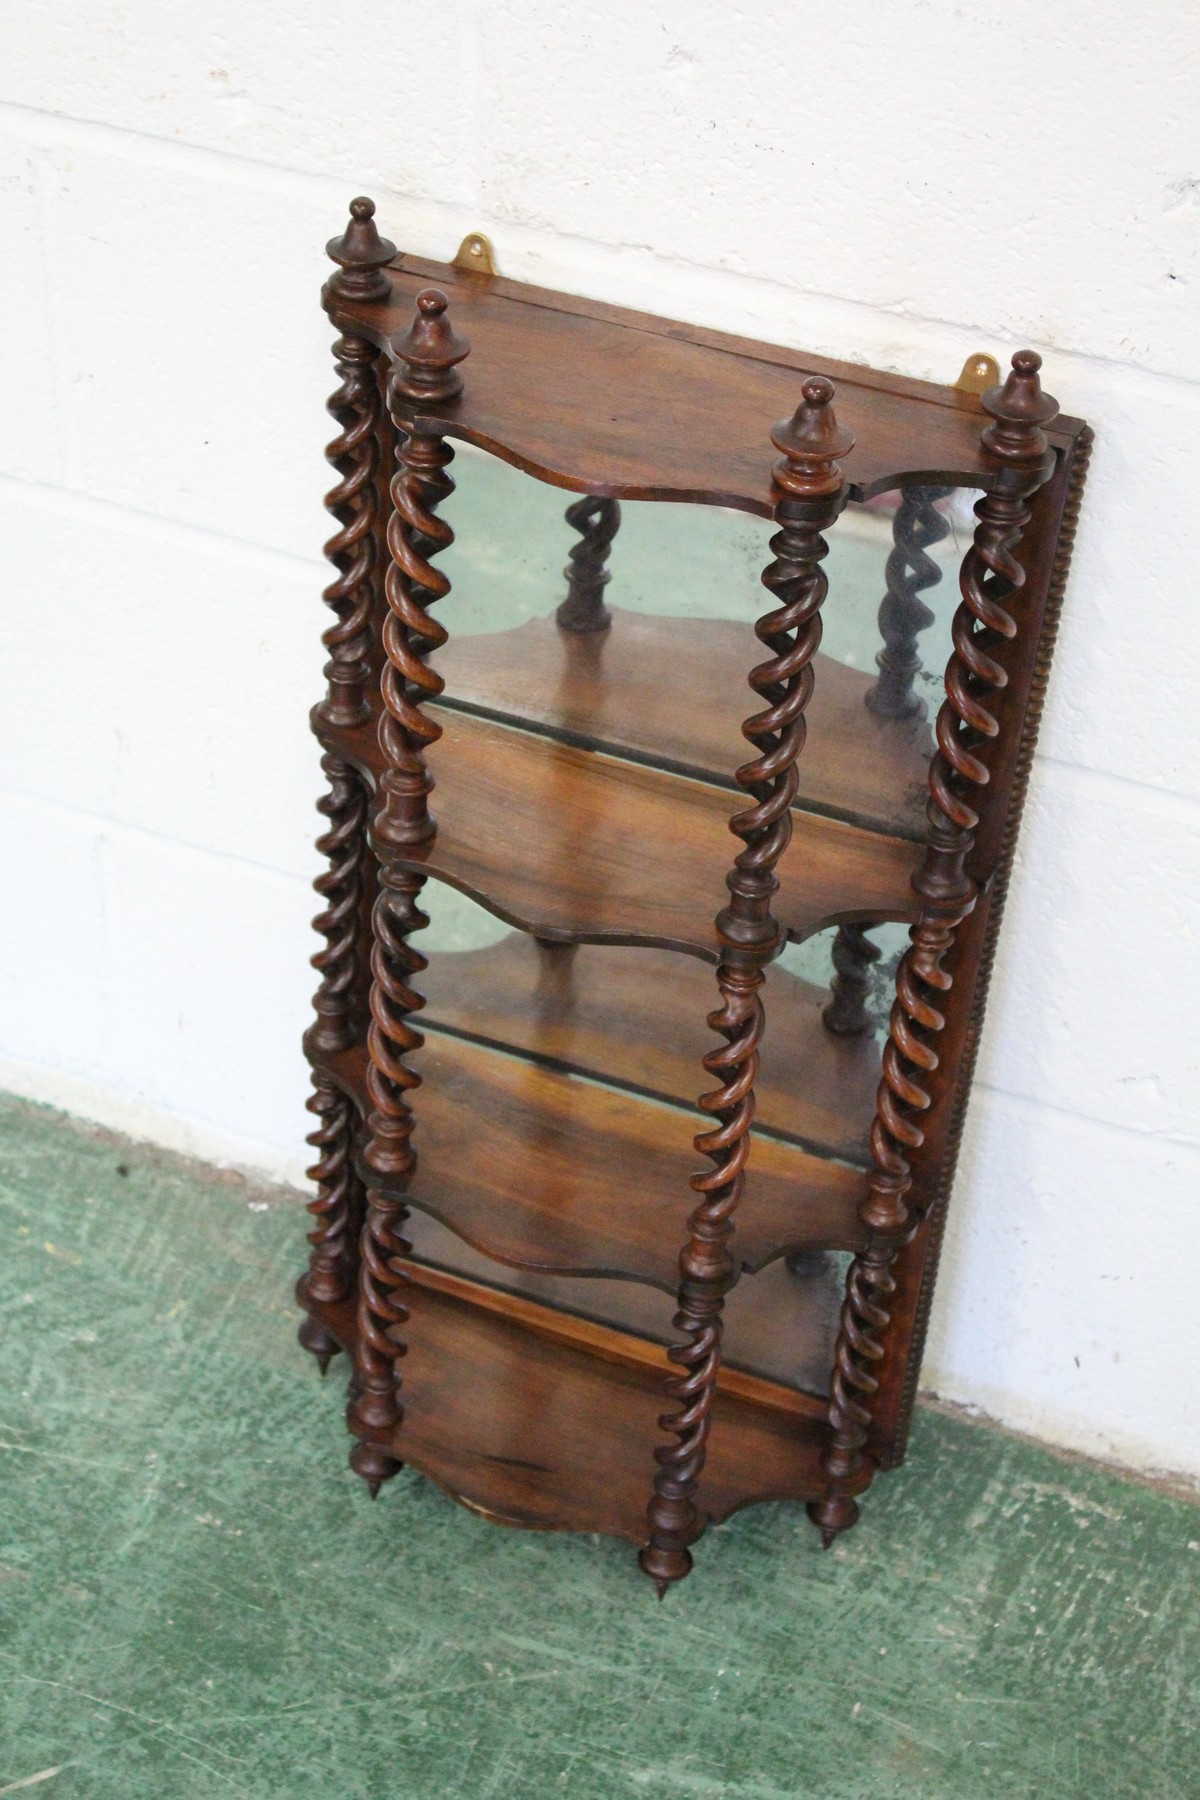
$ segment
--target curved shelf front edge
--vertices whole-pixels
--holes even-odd
[[[386,859],[449,884],[510,926],[551,941],[658,947],[718,962],[720,953],[714,918],[725,899],[725,878],[738,844],[729,834],[730,798],[722,788],[442,707],[435,710],[444,733],[425,756],[436,786],[431,807],[439,828],[429,843],[398,855],[387,846]],[[922,854],[919,844],[793,810],[793,839],[779,865],[780,890],[773,908],[789,939],[797,942],[840,923],[915,919],[917,903],[910,882]],[[323,746],[350,761],[376,789],[384,764],[373,726],[331,728],[314,715],[314,727]]]

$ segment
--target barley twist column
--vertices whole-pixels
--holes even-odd
[[[337,574],[322,596],[336,617],[324,634],[326,693],[316,709],[316,725],[351,726],[370,716],[365,690],[370,673],[371,617],[378,580],[379,497],[377,436],[380,413],[377,348],[362,337],[346,335],[335,340],[334,355],[340,383],[327,404],[340,429],[325,451],[339,478],[324,500],[339,527],[323,548]],[[329,865],[314,883],[324,905],[313,926],[327,941],[311,961],[321,977],[307,1046],[317,1057],[337,1053],[356,1041],[355,995],[365,952],[361,927],[368,796],[360,774],[344,759],[328,753],[321,761],[329,786],[318,806],[328,823],[316,846]],[[344,1300],[353,1282],[363,1194],[353,1167],[353,1109],[328,1076],[318,1071],[308,1106],[318,1122],[308,1141],[318,1153],[309,1175],[318,1189],[309,1209],[313,1219],[309,1268],[300,1285],[300,1297],[328,1303]],[[342,300],[385,298],[391,289],[383,270],[396,248],[377,234],[372,201],[361,197],[351,203],[349,225],[326,249],[337,266],[322,294],[328,307]],[[338,1346],[324,1326],[310,1316],[299,1327],[300,1341],[325,1368]]]
[[[982,397],[993,422],[982,435],[995,472],[975,509],[978,524],[959,576],[961,599],[952,628],[953,643],[929,776],[928,829],[925,857],[912,881],[921,909],[899,968],[871,1139],[873,1169],[860,1213],[867,1243],[848,1273],[831,1385],[825,1495],[808,1508],[826,1546],[859,1517],[854,1494],[867,1485],[871,1471],[865,1451],[894,1288],[893,1261],[919,1221],[907,1203],[912,1177],[908,1155],[925,1141],[920,1118],[948,1088],[940,1078],[937,1044],[952,978],[942,966],[958,927],[975,905],[978,890],[965,866],[980,819],[974,805],[990,774],[978,751],[1000,731],[988,703],[1008,682],[994,651],[1019,630],[1010,608],[1025,578],[1013,551],[1030,517],[1029,499],[1049,476],[1054,464],[1042,427],[1057,415],[1057,403],[1040,388],[1038,355],[1019,351],[1005,384]]]
[[[449,591],[449,580],[429,559],[451,544],[454,534],[435,509],[454,490],[447,469],[454,453],[421,409],[453,400],[462,389],[456,367],[470,348],[446,320],[447,300],[436,288],[418,294],[416,321],[392,346],[397,365],[389,387],[389,405],[397,435],[397,468],[391,487],[392,510],[387,536],[390,559],[385,581],[384,665],[379,739],[384,761],[375,833],[380,863],[378,898],[374,909],[368,1069],[369,1139],[364,1157],[371,1175],[360,1258],[357,1363],[348,1419],[357,1439],[350,1462],[374,1493],[401,1465],[378,1440],[401,1423],[400,1362],[404,1354],[405,1278],[397,1263],[411,1252],[402,1230],[409,1214],[404,1198],[416,1165],[410,1096],[421,1080],[406,1058],[424,1042],[411,1020],[425,1002],[413,984],[428,964],[409,939],[429,922],[417,903],[426,878],[400,861],[431,839],[437,830],[427,802],[433,786],[424,753],[441,735],[441,726],[421,705],[441,692],[443,683],[426,659],[447,637],[428,609]]]
[[[368,807],[367,793],[360,773],[342,757],[327,752],[320,763],[329,785],[317,808],[329,823],[315,845],[328,864],[312,884],[324,903],[312,927],[327,941],[310,959],[321,979],[313,1000],[316,1020],[307,1037],[311,1050],[328,1054],[343,1050],[355,1041],[357,1033],[354,1015],[356,980],[364,950],[360,930],[367,849],[366,830]]]
[[[899,1404],[899,1433],[894,1462],[902,1460],[920,1371],[920,1350],[925,1342],[947,1215],[949,1194],[957,1164],[977,1056],[983,1018],[1045,699],[1074,547],[1094,439],[1093,429],[1085,425],[1076,439],[1032,675],[1022,736],[1013,772],[1000,852],[991,885],[986,935],[981,946],[971,1016],[959,1072],[953,1112],[948,1124],[937,1189],[923,1215],[930,1224],[908,1344],[904,1384]]]
[[[743,843],[727,878],[730,900],[716,920],[722,958],[717,973],[719,1004],[707,1022],[725,1041],[703,1059],[705,1071],[720,1084],[697,1102],[714,1124],[695,1138],[695,1147],[714,1167],[691,1178],[698,1198],[680,1257],[680,1284],[674,1325],[684,1338],[667,1353],[679,1372],[666,1385],[673,1408],[659,1422],[676,1440],[660,1447],[648,1513],[649,1541],[639,1560],[661,1595],[693,1566],[689,1546],[702,1528],[695,1500],[705,1458],[719,1367],[724,1296],[736,1279],[737,1266],[731,1251],[732,1221],[744,1184],[764,1016],[761,995],[765,968],[783,945],[783,932],[770,907],[779,884],[775,869],[791,838],[791,807],[799,784],[795,763],[805,740],[804,714],[813,686],[812,660],[820,640],[820,610],[829,585],[820,564],[829,549],[821,533],[836,519],[846,496],[838,461],[854,444],[833,413],[833,385],[823,377],[808,379],[796,415],[776,426],[771,438],[783,455],[775,467],[777,533],[770,542],[773,558],[761,580],[781,604],[758,620],[755,633],[771,654],[749,674],[750,685],[765,704],[742,727],[756,755],[736,773],[752,804],[732,817],[729,828]]]
[[[324,501],[340,527],[324,548],[338,574],[323,596],[337,617],[322,639],[330,655],[325,669],[328,691],[318,710],[319,718],[333,725],[355,725],[370,716],[364,690],[370,674],[372,605],[378,582],[379,545],[378,426],[381,409],[378,348],[361,335],[343,335],[334,342],[334,356],[340,384],[327,404],[340,429],[325,452],[340,480]],[[374,224],[374,203],[364,196],[351,201],[349,225],[341,237],[330,240],[326,253],[339,265],[323,290],[327,306],[342,300],[372,301],[388,297],[391,283],[382,270],[396,254],[394,245],[380,237]]]
[[[574,633],[590,633],[608,629],[612,617],[603,600],[603,590],[611,578],[606,563],[612,543],[619,528],[621,516],[619,503],[614,499],[598,496],[586,496],[567,507],[565,519],[581,536],[579,542],[569,550],[569,560],[564,572],[568,582],[568,595],[556,611],[556,622],[561,629]]]
[[[328,865],[313,884],[325,903],[313,926],[327,941],[311,961],[322,979],[313,1000],[316,1017],[305,1041],[311,1054],[318,1058],[337,1053],[355,1041],[359,1027],[355,1014],[355,997],[365,949],[361,942],[366,836],[367,796],[360,774],[343,759],[328,753],[321,761],[330,788],[318,805],[330,824],[316,844]],[[363,1214],[363,1193],[353,1164],[353,1105],[320,1067],[313,1075],[313,1092],[306,1104],[318,1121],[308,1140],[318,1154],[307,1174],[317,1191],[307,1207],[312,1217],[309,1267],[297,1290],[302,1304],[309,1299],[322,1303],[339,1303],[352,1291],[356,1272],[356,1241]],[[318,1358],[323,1374],[338,1346],[324,1326],[309,1316],[299,1326],[300,1343]]]
[[[318,1122],[306,1140],[316,1151],[316,1160],[305,1173],[317,1188],[316,1197],[307,1204],[314,1223],[307,1236],[311,1247],[309,1268],[300,1285],[300,1297],[327,1304],[343,1301],[352,1292],[357,1273],[357,1239],[364,1218],[365,1195],[354,1165],[355,1120],[353,1104],[330,1079],[317,1074],[307,1106]],[[299,1343],[316,1357],[323,1375],[339,1345],[318,1319],[308,1316],[298,1330]]]

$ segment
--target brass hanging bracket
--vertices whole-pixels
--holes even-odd
[[[988,353],[975,353],[968,356],[954,385],[957,390],[980,395],[1000,382],[1000,369],[998,361]]]
[[[493,245],[488,237],[480,232],[470,232],[463,239],[452,261],[452,266],[463,271],[495,277],[498,273]]]

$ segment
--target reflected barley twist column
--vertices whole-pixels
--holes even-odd
[[[374,1493],[401,1465],[379,1441],[402,1421],[399,1362],[404,1353],[405,1278],[397,1263],[411,1252],[402,1230],[409,1214],[403,1197],[416,1165],[410,1095],[421,1080],[406,1060],[424,1041],[410,1019],[425,1003],[413,983],[428,964],[409,939],[429,922],[417,903],[426,878],[402,862],[436,835],[427,800],[434,785],[423,758],[442,730],[421,704],[442,692],[443,683],[426,659],[447,637],[428,609],[449,591],[449,580],[429,559],[452,543],[453,532],[435,510],[455,488],[447,469],[454,453],[424,409],[453,401],[463,385],[455,367],[470,349],[446,320],[447,299],[435,288],[418,295],[416,322],[392,347],[397,364],[389,388],[389,406],[398,439],[387,536],[390,559],[385,581],[384,666],[379,737],[384,763],[374,834],[380,863],[379,892],[373,916],[372,980],[368,1040],[369,1139],[365,1154],[370,1183],[360,1257],[357,1364],[348,1422],[357,1439],[350,1462]]]
[[[927,554],[928,548],[949,536],[950,526],[937,504],[954,490],[947,486],[917,486],[904,489],[893,522],[893,547],[885,566],[885,594],[877,616],[883,646],[876,658],[880,677],[865,695],[865,705],[880,718],[895,720],[924,716],[925,704],[916,692],[913,684],[922,666],[916,637],[934,622],[934,613],[920,598],[921,592],[941,582],[940,564]]]
[[[653,1494],[648,1509],[649,1541],[638,1559],[662,1597],[670,1583],[687,1575],[693,1563],[688,1547],[702,1528],[696,1500],[716,1394],[724,1299],[738,1272],[729,1244],[749,1154],[758,1054],[765,1020],[761,996],[765,967],[782,948],[783,932],[770,907],[779,883],[774,871],[791,838],[791,807],[799,784],[795,763],[805,741],[805,712],[813,687],[812,659],[821,640],[820,610],[829,586],[821,564],[829,549],[821,534],[837,517],[847,496],[837,459],[849,452],[854,440],[835,420],[831,382],[810,377],[794,417],[777,425],[771,439],[784,456],[775,466],[777,534],[770,540],[773,557],[761,580],[781,604],[759,620],[755,633],[771,654],[748,678],[765,706],[746,721],[742,731],[757,753],[736,774],[754,804],[732,817],[729,828],[744,843],[726,880],[731,898],[716,920],[722,958],[716,975],[720,1003],[707,1022],[726,1041],[702,1059],[706,1072],[720,1084],[697,1102],[715,1124],[695,1138],[695,1148],[714,1164],[690,1182],[699,1197],[680,1256],[681,1280],[674,1326],[685,1338],[667,1352],[680,1373],[668,1381],[666,1393],[676,1408],[658,1421],[676,1440],[657,1449]]]
[[[952,979],[942,965],[959,926],[975,905],[978,889],[965,866],[980,819],[974,803],[990,776],[978,750],[1000,732],[988,702],[1008,681],[994,651],[1017,634],[1018,622],[1008,609],[1019,596],[1025,573],[1012,552],[1030,518],[1029,500],[1051,473],[1054,461],[1042,427],[1057,415],[1057,403],[1040,388],[1038,355],[1021,351],[1003,387],[989,390],[982,402],[994,421],[982,435],[994,472],[976,509],[977,528],[961,569],[960,591],[929,779],[928,826],[925,860],[912,881],[921,909],[899,968],[871,1139],[873,1169],[860,1213],[867,1243],[848,1273],[831,1385],[825,1495],[808,1509],[827,1546],[859,1517],[854,1495],[868,1484],[872,1471],[865,1450],[894,1287],[892,1264],[920,1220],[907,1201],[913,1178],[908,1156],[925,1142],[920,1117],[951,1091],[940,1071],[936,1044]]]
[[[556,624],[565,631],[581,634],[608,630],[612,617],[603,600],[603,591],[611,577],[606,565],[610,549],[620,525],[621,511],[617,500],[601,496],[586,496],[566,508],[565,519],[580,535],[580,541],[568,551],[569,560],[564,572],[568,582],[568,595],[556,611]]]
[[[884,646],[876,657],[880,677],[865,695],[865,706],[879,718],[891,720],[921,719],[926,706],[913,687],[921,666],[916,637],[934,622],[934,612],[920,599],[920,593],[941,581],[941,567],[926,551],[949,534],[950,526],[937,504],[954,490],[947,486],[920,485],[904,489],[893,520],[893,546],[885,568],[885,593],[877,619]],[[881,953],[866,935],[867,925],[858,923],[840,926],[832,950],[835,971],[831,1001],[821,1014],[826,1028],[838,1035],[862,1035],[872,1025],[867,1003],[870,990],[870,969]]]
[[[378,493],[379,354],[374,345],[358,336],[340,336],[333,347],[339,385],[327,404],[340,429],[325,453],[340,478],[324,499],[339,528],[323,547],[337,574],[322,596],[336,617],[324,635],[327,692],[316,709],[316,725],[353,726],[370,717],[365,688],[370,675],[371,617],[378,581],[379,504]],[[329,865],[314,884],[325,905],[313,926],[327,941],[311,961],[321,977],[307,1046],[317,1058],[346,1049],[356,1038],[355,997],[366,952],[361,926],[368,801],[363,779],[346,759],[327,753],[321,763],[330,786],[318,807],[329,823],[316,846]],[[317,1073],[308,1106],[318,1122],[308,1140],[318,1155],[308,1174],[318,1190],[309,1208],[313,1221],[309,1270],[300,1283],[300,1297],[331,1304],[347,1298],[355,1277],[355,1238],[362,1221],[363,1195],[353,1164],[353,1108],[327,1074]],[[352,201],[348,228],[326,246],[337,267],[322,293],[327,307],[344,300],[387,298],[391,285],[383,270],[396,251],[375,229],[370,199]],[[299,1327],[300,1340],[325,1370],[338,1345],[324,1326],[310,1316]]]
[[[867,924],[846,924],[838,928],[832,949],[832,959],[835,971],[831,984],[831,999],[821,1013],[825,1028],[838,1036],[862,1035],[871,1027],[872,1020],[868,1005],[871,986],[870,969],[882,953],[869,937]]]

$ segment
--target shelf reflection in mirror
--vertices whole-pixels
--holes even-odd
[[[563,739],[728,786],[748,752],[739,728],[756,703],[747,686],[748,670],[767,655],[750,630],[769,603],[759,577],[769,557],[770,527],[744,513],[670,503],[588,501],[542,484],[466,446],[448,513],[458,538],[441,561],[453,587],[438,613],[451,639],[432,659],[446,683],[446,703]],[[852,823],[922,841],[927,770],[958,585],[950,572],[970,534],[970,493],[930,487],[850,506],[827,537],[829,590],[799,773],[798,805]]]
[[[421,1024],[509,1050],[557,1068],[691,1109],[707,1081],[700,1059],[718,1041],[705,1022],[717,999],[712,969],[697,960],[654,949],[601,946],[544,945],[508,928],[451,888],[430,882],[423,900],[432,922],[422,941],[431,966],[420,982],[427,1001]],[[766,978],[767,1025],[759,1080],[756,1131],[862,1168],[864,1163],[896,966],[906,940],[904,926],[882,925],[869,932],[880,956],[869,964],[860,1004],[862,1030],[829,1030],[836,933],[830,930],[785,950]]]
[[[551,613],[566,595],[564,564],[578,536],[564,520],[565,509],[581,497],[537,481],[471,445],[456,445],[457,492],[445,508],[457,541],[438,561],[453,583],[443,617],[449,630],[469,635],[498,633]],[[909,569],[918,556],[933,566],[920,572],[919,599],[935,616],[920,635],[922,697],[939,688],[950,649],[950,623],[958,598],[955,573],[973,532],[974,489],[921,489],[931,499],[908,510],[914,516],[895,530],[903,496],[896,490],[848,507],[828,536],[830,595],[824,618],[823,653],[848,667],[873,673],[880,644],[878,611],[887,589],[887,562],[902,535]],[[636,613],[752,622],[766,602],[759,578],[769,556],[770,525],[738,510],[666,502],[620,502],[620,525],[607,556],[607,602]]]

